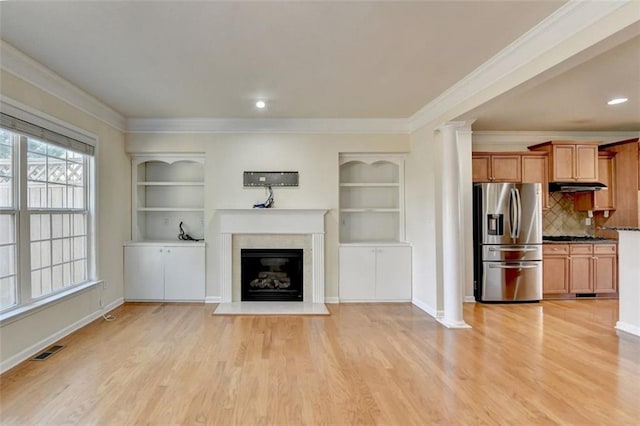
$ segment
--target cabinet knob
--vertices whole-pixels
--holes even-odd
[[[163,252],[163,249],[159,249],[159,252]]]

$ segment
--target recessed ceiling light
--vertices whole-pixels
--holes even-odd
[[[258,101],[257,101],[255,105],[256,105],[257,108],[261,109],[265,108],[266,104],[264,101],[260,100]]]
[[[623,103],[628,101],[628,98],[622,97],[618,97],[620,98],[614,98],[607,102],[609,106],[610,105],[614,105]]]

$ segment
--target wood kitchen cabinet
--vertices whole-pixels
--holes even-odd
[[[594,182],[598,181],[598,142],[551,141],[529,147],[529,150],[547,152],[549,156],[549,182]]]
[[[594,244],[574,244],[543,244],[543,294],[548,295],[589,294],[617,293],[617,244],[602,243]]]
[[[543,244],[543,294],[565,294],[569,293],[569,244]]]
[[[472,155],[472,178],[473,182],[521,182],[522,178],[522,172],[521,157],[519,153],[484,153],[474,152]]]
[[[549,209],[548,173],[548,160],[547,155],[535,155],[531,154],[525,154],[521,156],[522,172],[522,183],[541,183],[542,191],[542,209],[544,210]]]
[[[607,187],[597,191],[580,193],[576,193],[574,197],[574,209],[577,211],[610,211],[616,209],[615,157],[615,153],[604,152],[600,152],[598,159],[598,170],[599,182],[603,183]]]

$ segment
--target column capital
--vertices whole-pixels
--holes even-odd
[[[436,131],[442,132],[446,129],[451,129],[461,131],[467,131],[471,132],[471,128],[472,124],[477,120],[475,119],[469,119],[471,120],[457,121],[452,121],[446,122],[436,127]]]

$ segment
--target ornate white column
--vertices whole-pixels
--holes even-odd
[[[313,290],[312,303],[324,303],[325,299],[325,282],[324,271],[325,267],[324,262],[324,233],[312,233],[313,273]]]
[[[437,320],[449,328],[471,328],[464,322],[462,305],[464,296],[463,285],[466,279],[467,264],[466,252],[463,248],[463,236],[465,229],[463,218],[465,207],[463,200],[463,194],[469,194],[466,179],[462,179],[461,153],[466,153],[471,141],[471,122],[448,122],[438,128],[442,136],[442,257],[444,315]]]
[[[221,303],[232,303],[232,233],[226,232],[220,234],[220,242],[221,240],[220,249],[220,283]]]

